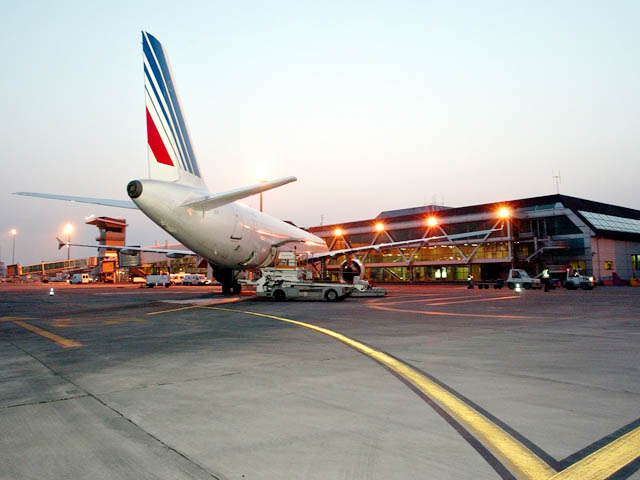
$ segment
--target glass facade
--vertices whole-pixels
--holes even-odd
[[[401,213],[398,217],[388,216],[384,218],[384,231],[376,232],[376,219],[337,226],[343,233],[335,239],[333,227],[316,227],[310,230],[325,238],[333,250],[351,247],[365,247],[371,245],[477,232],[486,232],[450,241],[445,238],[434,238],[430,243],[417,247],[400,247],[377,251],[371,250],[354,255],[366,265],[365,278],[375,282],[433,282],[454,281],[465,282],[470,271],[476,280],[493,280],[506,277],[510,267],[522,268],[533,274],[539,273],[546,265],[560,265],[592,272],[592,240],[586,230],[576,225],[572,211],[579,213],[596,228],[611,231],[640,234],[640,220],[596,213],[578,209],[569,203],[580,199],[570,199],[566,204],[560,196],[556,202],[546,200],[539,205],[519,206],[514,202],[509,220],[498,220],[497,204],[476,209],[448,209],[433,213],[426,211],[418,215]],[[328,271],[337,276],[337,266],[346,259],[342,256],[328,260]],[[631,271],[640,272],[640,252],[631,255]],[[427,221],[434,214],[438,224],[428,228]],[[614,262],[603,258],[604,268],[614,268]],[[355,234],[349,233],[353,228],[361,231]],[[495,229],[486,236],[487,230]]]
[[[640,220],[614,216],[579,210],[579,211],[595,228],[603,230],[631,233],[636,233],[640,234]]]

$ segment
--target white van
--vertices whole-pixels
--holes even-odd
[[[69,281],[70,284],[86,284],[90,283],[90,278],[89,274],[85,273],[77,273],[73,275],[72,275]]]
[[[206,285],[210,284],[210,282],[205,275],[201,274],[186,274],[182,282],[182,285],[190,285],[194,286],[201,285]]]
[[[182,284],[184,277],[185,279],[186,273],[184,272],[180,272],[176,273],[170,274],[170,281],[172,285],[178,285]]]

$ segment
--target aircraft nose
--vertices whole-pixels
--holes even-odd
[[[129,182],[127,186],[127,192],[131,199],[139,198],[142,193],[143,189],[142,184],[141,182],[137,180],[132,180],[134,181]]]

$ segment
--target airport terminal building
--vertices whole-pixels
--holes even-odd
[[[338,224],[312,227],[308,230],[325,239],[331,250],[335,250],[421,238],[438,237],[421,246],[376,251],[371,250],[356,256],[366,267],[365,278],[374,282],[435,282],[466,281],[471,271],[475,279],[491,280],[505,278],[510,268],[523,268],[535,276],[546,267],[559,272],[567,268],[578,268],[606,283],[640,278],[640,211],[564,195],[552,195],[456,208],[429,206],[383,212],[377,218]],[[345,256],[331,259],[326,268],[330,276],[337,279]],[[485,233],[462,239],[451,238],[457,234],[478,231]]]

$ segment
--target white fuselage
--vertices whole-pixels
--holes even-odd
[[[274,258],[278,245],[289,251],[295,249],[300,253],[320,253],[328,251],[326,243],[320,238],[308,232],[237,202],[231,203],[212,210],[197,210],[181,206],[208,195],[208,191],[186,185],[156,180],[139,180],[142,185],[142,192],[140,196],[132,199],[143,213],[184,245],[217,267],[237,269],[252,268],[268,265]]]

